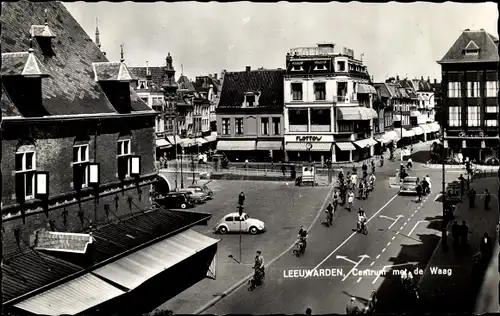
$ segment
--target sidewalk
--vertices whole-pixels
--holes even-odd
[[[473,313],[476,300],[482,281],[484,271],[475,270],[472,256],[478,252],[481,238],[485,232],[491,237],[493,243],[497,244],[496,224],[498,223],[498,204],[496,196],[492,196],[490,210],[486,211],[482,208],[484,204],[482,194],[486,188],[491,192],[497,193],[498,183],[498,178],[487,178],[474,181],[471,185],[477,192],[476,205],[475,209],[469,209],[468,201],[465,197],[462,203],[458,204],[455,213],[455,220],[460,224],[465,220],[470,230],[468,242],[468,249],[453,250],[453,240],[451,233],[451,224],[448,225],[448,252],[444,253],[440,241],[419,282],[422,312],[456,313],[461,312]],[[451,276],[431,274],[432,268],[451,269]],[[497,257],[497,252],[492,254]]]

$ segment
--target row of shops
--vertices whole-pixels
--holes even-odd
[[[217,150],[225,153],[230,161],[242,161],[246,160],[263,161],[300,161],[323,162],[329,159],[333,162],[350,162],[369,158],[392,146],[404,146],[422,141],[434,140],[438,135],[441,127],[436,123],[420,125],[411,129],[396,129],[392,131],[388,131],[374,138],[357,139],[336,137],[332,135],[286,135],[284,140],[234,140],[219,140],[217,144]]]
[[[170,135],[165,138],[160,138],[156,139],[156,154],[157,158],[165,155],[166,154],[169,159],[175,159],[175,154],[195,154],[209,150],[215,148],[216,143],[217,139],[217,132],[211,132],[211,134],[204,137],[190,138],[183,138],[178,135]]]

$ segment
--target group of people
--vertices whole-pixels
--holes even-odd
[[[372,159],[372,171],[370,175],[368,173],[368,167],[364,162],[362,169],[363,174],[361,179],[358,182],[357,169],[354,165],[351,172],[344,175],[343,169],[340,171],[338,177],[338,190],[334,191],[333,204],[334,211],[339,204],[344,205],[348,202],[348,209],[351,210],[353,205],[356,187],[358,190],[358,195],[359,199],[367,199],[370,192],[374,190],[376,177],[375,176],[375,161]]]

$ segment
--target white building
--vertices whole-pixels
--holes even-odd
[[[377,117],[377,113],[372,109],[373,96],[377,92],[370,83],[370,78],[366,68],[360,59],[355,59],[353,51],[345,48],[340,52],[336,50],[334,44],[318,44],[317,47],[298,48],[292,49],[286,58],[286,71],[284,81],[284,96],[285,158],[291,161],[325,161],[330,158],[332,162],[343,161],[353,161],[372,156],[374,152],[374,147],[377,143],[373,138],[373,120]]]

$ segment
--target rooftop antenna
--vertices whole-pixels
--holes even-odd
[[[44,12],[45,21],[45,25],[48,26],[48,9],[45,9]]]
[[[123,64],[124,60],[124,52],[123,48],[124,44],[122,44],[120,45],[121,51],[120,55],[121,54],[120,62],[122,62]]]
[[[146,75],[149,75],[149,64],[147,60],[146,63]]]
[[[183,65],[181,63],[181,75],[183,75]]]

